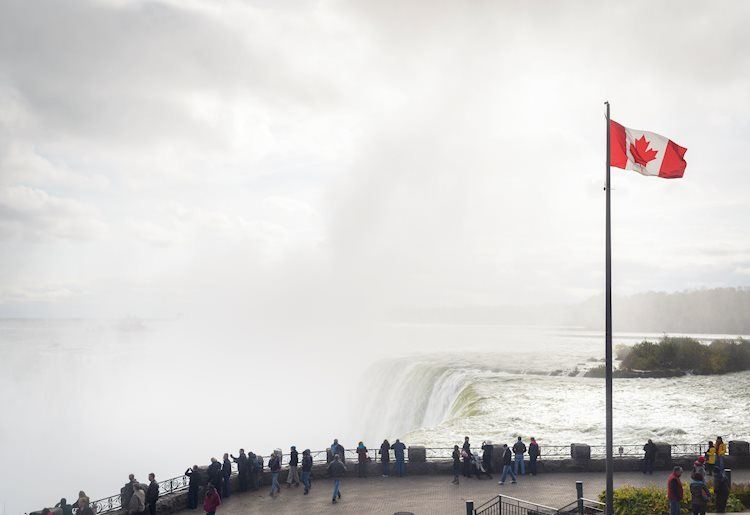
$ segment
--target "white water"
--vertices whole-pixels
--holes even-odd
[[[291,445],[322,449],[336,436],[349,448],[362,438],[371,446],[386,437],[440,447],[460,442],[465,434],[500,442],[518,434],[537,436],[541,442],[566,444],[573,441],[602,442],[603,380],[549,375],[551,371],[579,372],[604,355],[600,335],[575,331],[468,325],[386,325],[353,331],[325,328],[263,332],[221,322],[201,327],[193,321],[26,321],[0,320],[0,452],[5,467],[0,468],[0,501],[12,515],[50,505],[83,489],[94,499],[117,493],[131,471],[142,480],[153,470],[161,480],[181,474],[187,466],[242,447],[264,453]],[[747,402],[750,394],[750,372],[719,377],[616,380],[616,441],[628,444],[652,437],[674,442],[693,442],[721,434],[730,437],[750,437]],[[618,335],[616,342],[637,341],[641,335]]]
[[[495,335],[494,351],[477,352],[470,344],[464,353],[435,352],[385,360],[376,364],[368,371],[370,399],[383,404],[383,410],[366,418],[360,430],[370,438],[395,437],[436,447],[449,447],[462,441],[464,435],[501,442],[512,442],[516,436],[535,436],[540,442],[561,445],[576,442],[604,444],[603,412],[604,408],[603,380],[583,377],[587,369],[600,364],[603,357],[602,338],[599,334],[568,330],[554,331],[485,327],[485,332]],[[691,443],[714,439],[717,433],[729,438],[750,436],[750,371],[720,376],[689,376],[665,379],[619,379],[615,381],[614,412],[616,443],[625,444],[641,443],[649,438],[676,443]],[[660,335],[631,335],[618,335],[616,342],[633,343],[647,337],[655,341]],[[705,341],[718,337],[732,338],[736,335],[692,335]],[[425,331],[435,331],[436,327],[424,327]],[[446,331],[461,330],[447,326]]]

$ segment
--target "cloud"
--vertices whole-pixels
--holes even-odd
[[[750,6],[738,2],[721,11],[699,2],[653,5],[644,19],[641,4],[488,4],[318,1],[314,3],[83,0],[65,3],[9,1],[0,7],[0,246],[25,259],[23,269],[3,280],[20,291],[43,275],[45,285],[75,285],[126,310],[138,300],[121,292],[148,286],[165,299],[213,291],[217,297],[277,298],[279,311],[290,298],[305,299],[330,291],[333,304],[403,305],[564,301],[601,289],[603,233],[603,99],[612,100],[614,118],[627,125],[658,131],[688,147],[688,170],[683,181],[658,181],[614,170],[613,229],[619,274],[616,288],[681,289],[687,284],[736,282],[748,254],[736,244],[748,231],[746,192],[750,178],[739,158],[750,135],[750,78],[745,25]],[[69,260],[69,267],[48,267],[50,254]]]
[[[0,187],[0,233],[3,237],[28,238],[54,237],[63,239],[86,240],[101,237],[106,231],[105,223],[97,218],[96,209],[73,199],[53,196],[42,190],[23,186]]]

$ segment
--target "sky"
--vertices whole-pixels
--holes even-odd
[[[448,2],[239,1],[5,0],[0,5],[0,317],[167,317],[218,314],[381,316],[396,308],[578,302],[603,291],[605,99],[611,102],[613,119],[629,127],[657,132],[688,148],[685,178],[671,181],[613,169],[614,293],[750,285],[750,167],[745,159],[750,117],[750,2]]]

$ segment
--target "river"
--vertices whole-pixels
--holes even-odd
[[[468,434],[476,441],[510,442],[516,435],[537,437],[541,444],[603,443],[604,380],[581,377],[586,369],[601,363],[603,356],[602,334],[575,329],[436,324],[386,324],[349,328],[288,328],[283,331],[261,331],[242,324],[219,323],[199,324],[192,320],[125,320],[0,320],[0,401],[4,409],[0,426],[0,448],[5,466],[0,471],[0,501],[9,515],[48,506],[83,489],[93,499],[117,493],[131,471],[142,481],[153,471],[160,480],[180,475],[188,465],[207,463],[209,457],[243,448],[266,454],[276,447],[323,448],[336,436],[349,448],[362,438],[373,448],[385,437],[436,447],[452,446]],[[616,379],[615,384],[615,442],[620,444],[641,443],[648,437],[678,444],[705,441],[721,434],[727,439],[750,436],[750,372],[710,377],[690,376],[668,379]],[[615,343],[632,343],[659,335],[615,334]],[[693,335],[706,341],[722,335]]]

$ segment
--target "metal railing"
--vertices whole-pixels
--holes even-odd
[[[591,515],[599,513],[606,513],[606,504],[598,501],[585,498],[581,498],[572,502],[558,510],[558,515]]]
[[[503,495],[499,495],[491,499],[473,510],[473,515],[554,515],[558,514],[558,509],[526,501],[509,496]]]
[[[181,475],[159,482],[159,490],[161,495],[169,494],[188,489],[189,476]],[[91,507],[95,514],[122,509],[120,493],[96,500],[91,502]],[[540,445],[540,459],[565,459],[571,457],[571,445]],[[672,456],[701,456],[707,448],[707,444],[672,444]],[[426,447],[425,452],[427,461],[440,461],[452,459],[453,447]],[[615,457],[631,457],[643,455],[643,445],[624,445],[614,447],[613,452]],[[314,463],[325,463],[327,459],[327,450],[310,451]],[[606,453],[606,445],[591,446],[591,457],[604,457]],[[358,461],[358,456],[356,449],[345,449],[345,461]],[[368,449],[368,455],[372,461],[379,461],[379,446]],[[290,457],[288,453],[282,455],[282,466],[288,466]],[[265,471],[269,459],[271,455],[263,457]],[[236,474],[236,463],[232,463],[233,474]],[[391,450],[389,454],[391,460],[396,459]],[[523,511],[516,512],[511,511],[507,513],[528,513]],[[514,499],[511,497],[503,496],[503,498]],[[408,452],[405,459],[408,463]]]

